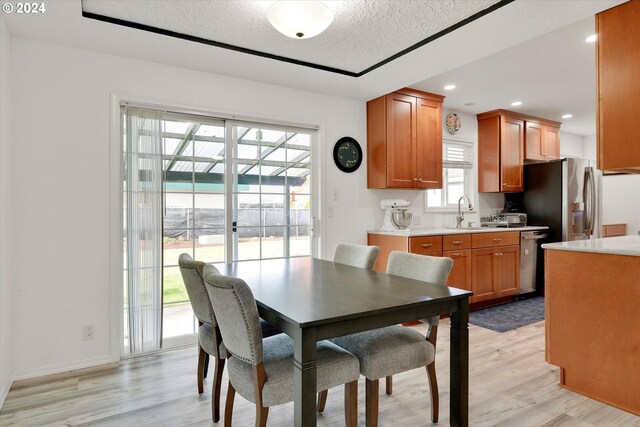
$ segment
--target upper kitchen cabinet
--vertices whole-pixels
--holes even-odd
[[[638,132],[634,124],[640,115],[640,0],[633,0],[610,9],[596,15],[597,47],[597,87],[598,91],[597,116],[597,167],[602,170],[640,173],[640,145],[638,141]]]
[[[545,161],[560,159],[560,144],[559,133],[561,124],[557,122],[538,119],[525,121],[525,160],[538,161]]]
[[[367,167],[368,188],[442,188],[442,110],[443,96],[406,88],[367,102]]]
[[[514,114],[504,110],[495,110],[478,115],[478,186],[479,192],[518,192],[523,191],[523,170],[524,148],[525,122]]]

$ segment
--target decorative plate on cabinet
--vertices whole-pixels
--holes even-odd
[[[461,121],[457,114],[455,113],[449,113],[446,118],[446,125],[447,129],[450,134],[456,134],[459,130],[461,126]]]
[[[336,143],[334,147],[333,154],[334,161],[337,167],[344,172],[351,173],[358,169],[362,162],[363,155],[361,146],[359,144],[354,138],[348,137],[341,137]]]

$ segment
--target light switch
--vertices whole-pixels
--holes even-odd
[[[336,202],[339,201],[339,193],[338,189],[334,189],[332,193],[332,201]]]

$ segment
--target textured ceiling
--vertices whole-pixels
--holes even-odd
[[[327,30],[314,38],[297,40],[286,37],[273,28],[266,18],[266,11],[274,1],[256,1],[238,0],[228,1],[142,0],[134,1],[84,0],[82,11],[171,31],[186,35],[351,72],[358,73],[419,42],[495,4],[499,0],[449,0],[427,1],[406,0],[398,1],[379,0],[367,1],[328,1],[324,3],[334,11],[334,20]]]
[[[538,0],[515,1],[465,25],[362,76],[357,78],[199,43],[83,17],[81,0],[48,1],[45,14],[5,14],[1,16],[14,40],[27,39],[105,54],[145,61],[275,85],[280,91],[294,88],[364,101],[451,71],[584,19],[622,2],[622,0],[564,0],[560,1]],[[489,75],[477,85],[492,87],[496,93],[514,93]],[[244,14],[239,10],[240,16],[229,16],[224,19],[242,28]],[[303,58],[308,48],[298,40],[290,40]],[[519,81],[527,88],[534,80],[536,87],[548,87],[540,79]],[[444,92],[436,84],[434,92],[446,95],[445,105],[456,96],[452,93]],[[506,57],[494,67],[498,71],[514,60]],[[407,31],[402,27],[383,30],[390,33]],[[480,103],[480,97],[464,98]],[[347,56],[343,52],[335,51],[335,55]],[[403,0],[396,0],[393,4],[404,4]],[[574,79],[568,79],[567,84],[571,85]],[[153,3],[160,7],[163,1]],[[124,0],[112,0],[119,4]]]

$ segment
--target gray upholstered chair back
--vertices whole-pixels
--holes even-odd
[[[182,253],[179,257],[178,261],[180,270],[190,301],[193,310],[195,315],[201,322],[210,324],[216,326],[216,321],[209,295],[205,286],[203,278],[203,269],[206,264],[204,262],[193,260],[191,256],[186,253]],[[219,274],[219,272],[215,267],[211,266],[212,269]]]
[[[333,262],[371,270],[372,269],[379,254],[380,248],[376,246],[367,246],[348,244],[338,244],[335,249]]]
[[[221,275],[212,265],[204,265],[204,280],[210,297],[224,344],[234,357],[254,365],[261,363],[263,359],[262,332],[256,302],[248,285],[242,279]]]
[[[445,257],[434,257],[398,251],[392,251],[389,257],[386,272],[390,274],[437,284],[441,285],[445,285],[453,264],[453,260]]]

